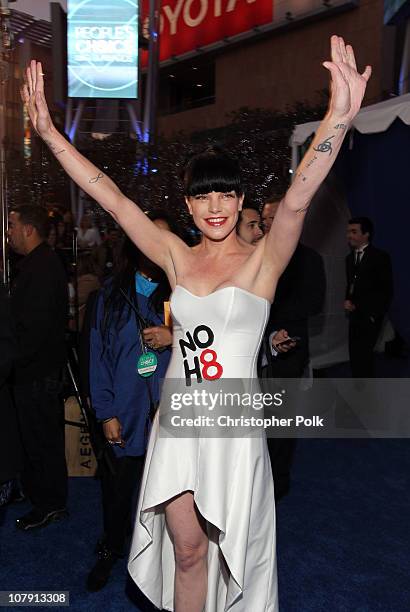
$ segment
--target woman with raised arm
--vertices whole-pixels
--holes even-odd
[[[238,239],[235,228],[244,197],[239,168],[229,155],[213,150],[194,157],[187,165],[184,177],[185,199],[196,226],[202,233],[201,243],[191,249],[174,235],[155,226],[135,204],[125,197],[111,180],[77,151],[53,126],[45,100],[41,65],[33,61],[28,69],[23,94],[34,127],[73,180],[115,218],[142,252],[166,272],[173,292],[171,306],[174,325],[174,347],[166,378],[180,379],[180,387],[188,387],[193,380],[200,384],[203,379],[256,379],[256,358],[278,279],[285,268],[299,240],[306,211],[314,194],[330,170],[351,122],[359,110],[371,71],[368,66],[362,75],[357,72],[353,49],[338,36],[331,37],[331,60],[323,64],[331,73],[331,93],[328,111],[298,169],[294,180],[280,205],[269,233],[254,247]],[[266,441],[264,436],[228,438],[176,438],[159,436],[159,418],[158,413],[152,428],[137,512],[129,570],[137,585],[157,607],[178,612],[274,612],[278,610],[275,546],[274,492]]]

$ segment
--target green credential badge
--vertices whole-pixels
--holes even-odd
[[[158,362],[157,356],[152,352],[146,352],[139,357],[137,364],[137,373],[143,377],[149,377],[154,373],[157,368]]]

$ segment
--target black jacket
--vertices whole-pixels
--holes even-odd
[[[50,248],[46,243],[42,243],[18,263],[19,272],[12,286],[12,311],[16,332],[18,349],[15,367],[15,383],[21,383],[30,382],[57,374],[66,361],[65,340],[65,331],[68,306],[68,292],[66,275],[59,257]]]
[[[320,312],[323,306],[326,287],[326,281],[322,257],[311,248],[299,243],[286,269],[279,279],[266,330],[267,335],[282,328],[286,329],[291,336],[295,335],[307,338],[308,332],[308,318]]]
[[[347,281],[346,298],[351,300],[356,307],[357,314],[362,314],[370,317],[379,318],[383,317],[388,310],[393,294],[393,283],[392,270],[390,256],[386,252],[369,244],[365,249],[356,273],[356,278],[354,281],[355,271],[354,259],[355,257],[353,250],[346,258],[346,271]]]
[[[3,286],[0,285],[0,415],[3,433],[2,442],[0,445],[0,485],[5,482],[15,477],[21,469],[22,465],[22,455],[20,438],[18,430],[17,419],[15,409],[10,397],[9,390],[7,382],[11,372],[16,353],[16,345],[12,327],[12,321],[10,311],[10,301]]]

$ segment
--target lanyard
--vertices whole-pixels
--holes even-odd
[[[138,310],[138,299],[136,296],[137,304],[133,304],[124,291],[121,288],[120,291],[126,301],[132,309],[135,315],[141,350],[141,354],[137,363],[137,373],[144,378],[151,376],[156,371],[158,364],[158,359],[155,353],[151,351],[148,351],[142,336],[142,329],[148,327],[148,323]],[[151,403],[152,405],[152,393],[148,381],[146,381]]]
[[[140,343],[142,353],[146,353],[147,349],[142,336],[142,329],[146,328],[148,327],[148,323],[144,317],[140,313],[138,309],[135,304],[130,300],[128,296],[123,289],[120,289],[120,292],[124,298],[135,314],[138,332]],[[137,300],[137,306],[138,304],[138,297]]]

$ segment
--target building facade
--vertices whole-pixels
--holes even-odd
[[[319,104],[328,88],[328,73],[321,65],[329,56],[329,38],[335,32],[355,47],[359,68],[371,63],[373,71],[366,93],[365,104],[371,104],[401,92],[399,82],[403,83],[403,19],[397,23],[393,18],[384,23],[385,1],[379,0],[162,0],[160,45],[161,51],[158,103],[158,132],[168,138],[181,131],[189,134],[227,125],[230,114],[242,108],[260,108],[281,112],[297,103]],[[54,101],[53,77],[61,81],[62,66],[61,57],[53,58],[51,23],[12,10],[11,25],[15,33],[14,48],[9,64],[9,76],[6,83],[6,136],[7,146],[20,150],[29,144],[28,118],[24,118],[19,96],[24,67],[31,57],[42,60],[45,73],[46,92],[49,102]],[[63,121],[64,109],[62,104],[56,104],[53,110]],[[142,9],[146,8],[146,0],[141,0]]]
[[[159,95],[160,107],[159,132],[168,138],[180,130],[191,132],[223,126],[228,120],[229,114],[243,107],[282,111],[296,103],[317,104],[328,87],[328,74],[321,63],[329,58],[329,39],[332,34],[342,35],[355,49],[359,67],[363,69],[367,63],[373,66],[373,74],[366,93],[365,105],[375,103],[395,93],[395,64],[394,47],[397,29],[383,24],[384,0],[358,0],[354,2],[311,0],[289,1],[279,0],[272,5],[277,9],[277,20],[269,27],[254,27],[251,34],[239,41],[234,37],[223,40],[221,44],[197,49],[180,57],[168,58],[162,63]],[[254,12],[258,0],[254,0]]]

